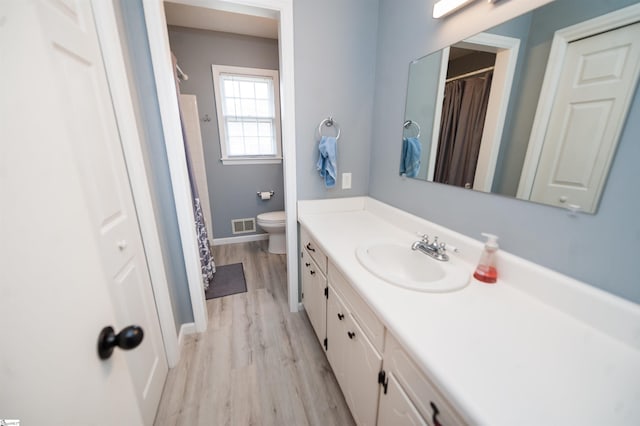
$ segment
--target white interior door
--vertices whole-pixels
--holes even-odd
[[[559,81],[558,90],[553,105],[532,189],[530,200],[557,206],[575,205],[588,212],[594,212],[607,176],[609,168],[637,81],[640,62],[640,22],[573,42],[568,46]]]
[[[3,139],[0,163],[2,214],[0,237],[2,241],[0,303],[3,319],[0,358],[0,396],[2,416],[20,419],[29,424],[152,424],[167,373],[167,366],[131,193],[89,2],[80,1],[11,1],[0,3],[0,53],[3,65],[1,122]],[[146,336],[138,348],[128,351],[118,349],[104,362],[97,357],[97,338],[102,327],[110,325],[118,331],[132,323],[142,327]]]

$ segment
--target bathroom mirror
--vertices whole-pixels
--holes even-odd
[[[640,3],[630,0],[558,0],[410,63],[402,142],[400,174],[412,178],[458,186],[595,214],[630,107],[637,95],[637,84],[640,65]]]

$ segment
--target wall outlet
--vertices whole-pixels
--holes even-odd
[[[350,173],[342,173],[342,189],[351,189],[352,185],[352,174]]]

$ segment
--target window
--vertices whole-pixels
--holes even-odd
[[[223,164],[281,163],[282,158],[281,149],[278,71],[272,70],[227,66],[212,65],[217,116]]]

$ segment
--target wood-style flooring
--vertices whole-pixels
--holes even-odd
[[[353,420],[324,353],[304,312],[290,313],[287,304],[286,256],[267,253],[267,240],[214,247],[214,255],[217,265],[243,262],[248,292],[207,301],[208,328],[205,333],[188,336],[179,365],[169,371],[155,425],[324,425],[354,425]]]

